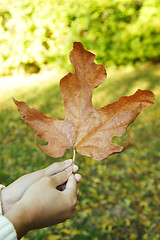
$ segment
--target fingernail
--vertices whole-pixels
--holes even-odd
[[[79,167],[76,165],[73,166],[73,171],[76,172],[79,170]]]
[[[71,164],[72,163],[72,159],[69,159],[64,161],[66,164]]]
[[[73,168],[74,167],[70,166],[64,170],[68,171],[66,172],[72,172]]]
[[[79,182],[81,180],[82,176],[79,174],[75,174],[76,181]]]

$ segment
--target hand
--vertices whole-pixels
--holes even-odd
[[[55,174],[58,172],[62,171],[68,167],[71,166],[72,162],[72,160],[71,159],[63,162],[58,162],[54,163],[48,167],[44,169],[31,173],[25,175],[21,177],[17,180],[11,184],[7,187],[2,190],[2,204],[3,214],[6,214],[21,198],[27,189],[34,183],[40,179],[45,176],[50,176]],[[75,173],[78,169],[78,168],[75,164],[73,167],[73,172]],[[80,176],[76,175],[78,181],[79,178],[79,177]],[[62,191],[64,187],[65,186],[61,186]]]
[[[32,184],[26,191],[22,197],[15,205],[5,216],[12,222],[15,227],[19,240],[27,232],[33,229],[40,228],[56,224],[74,216],[75,212],[75,208],[77,204],[77,184],[75,176],[72,173],[72,168],[61,171],[56,174],[51,176],[43,177],[39,180]],[[57,186],[61,185],[67,181],[65,190],[61,191],[57,190]],[[77,174],[77,177],[80,181],[80,175]],[[66,170],[70,170],[69,172]]]

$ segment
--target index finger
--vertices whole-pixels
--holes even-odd
[[[63,190],[71,193],[76,196],[77,196],[77,182],[75,177],[72,173],[68,180],[66,184],[66,188],[67,189]]]

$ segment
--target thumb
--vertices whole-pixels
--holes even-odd
[[[52,184],[53,182],[54,187],[56,187],[63,184],[67,181],[69,177],[72,173],[72,169],[69,171],[67,171],[66,169],[52,176],[49,177],[52,179]]]
[[[77,182],[75,176],[72,174],[69,178],[67,182],[65,191],[67,191],[77,196]]]

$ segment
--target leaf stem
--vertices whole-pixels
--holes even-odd
[[[75,159],[76,151],[77,150],[73,149],[73,153],[72,164],[74,164]]]

